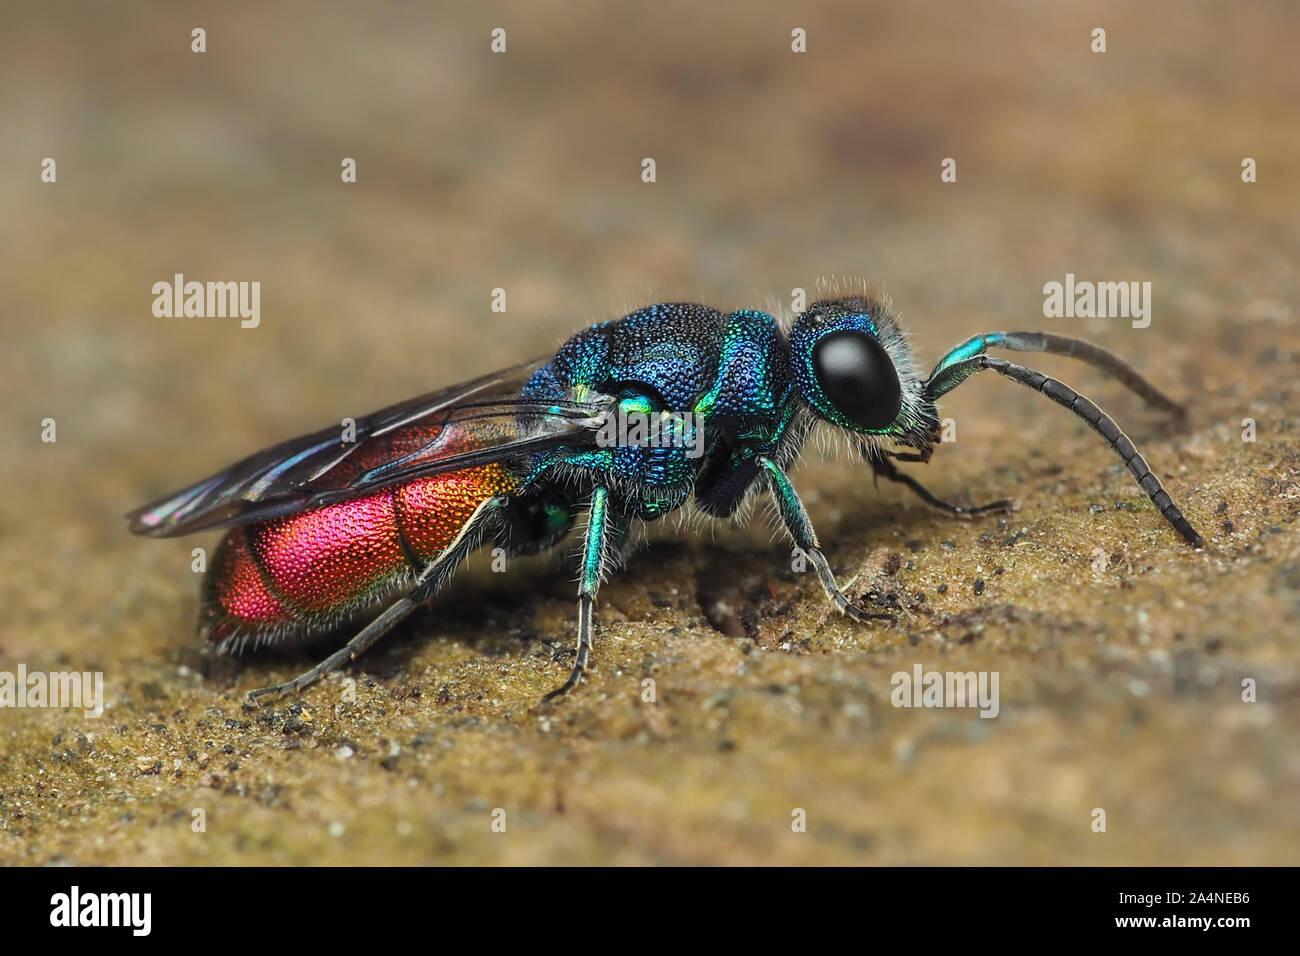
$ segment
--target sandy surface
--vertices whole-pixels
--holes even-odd
[[[1295,8],[1167,3],[1050,12],[1028,2],[936,11],[847,3],[791,14],[775,4],[732,16],[667,2],[646,13],[577,4],[438,13],[370,5],[363,16],[238,4],[160,6],[127,25],[108,9],[61,18],[33,7],[8,13],[0,52],[0,332],[4,451],[0,470],[0,669],[103,671],[108,707],[99,720],[68,710],[0,710],[0,861],[12,863],[1300,863],[1300,596],[1297,262],[1300,251]],[[191,551],[217,536],[151,542],[127,534],[121,513],[264,445],[549,350],[583,323],[663,298],[774,308],[824,275],[866,276],[893,298],[925,364],[971,333],[1014,327],[1083,335],[1122,354],[1191,409],[1178,428],[1090,370],[1050,357],[1032,363],[1080,388],[1117,416],[1208,542],[1202,553],[1182,545],[1094,435],[1060,409],[1002,380],[972,380],[946,402],[959,440],[913,471],[938,493],[972,502],[1014,495],[1019,512],[967,523],[948,519],[847,461],[809,464],[795,475],[829,553],[861,597],[900,607],[897,624],[862,628],[838,618],[766,528],[662,529],[601,592],[593,676],[559,706],[538,699],[565,676],[575,620],[572,549],[492,575],[483,556],[430,608],[352,668],[293,700],[252,709],[243,693],[308,666],[310,652],[234,663],[200,655]],[[262,282],[262,323],[153,317],[151,286],[175,274]],[[1077,277],[1152,282],[1152,324],[1042,317],[1042,284]],[[914,668],[999,673],[1000,715],[891,707],[891,675]],[[1108,29],[1108,54],[1088,52],[1092,27]],[[489,53],[491,27],[507,28],[508,53]],[[208,29],[208,53],[189,52],[193,26]],[[789,52],[793,27],[808,29],[808,54]],[[957,158],[958,182],[939,182],[940,159]],[[338,181],[345,156],[358,159],[358,183]],[[1244,156],[1258,160],[1258,183],[1240,182]],[[44,156],[57,159],[57,183],[39,182]],[[640,182],[644,157],[656,158],[658,182]],[[508,290],[508,312],[489,311],[496,287]],[[41,442],[42,419],[56,419],[57,442]]]

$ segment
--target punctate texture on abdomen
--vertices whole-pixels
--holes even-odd
[[[444,550],[483,501],[494,494],[513,491],[517,482],[501,464],[491,464],[421,479],[311,511],[232,529],[219,545],[205,584],[201,621],[211,642],[323,630],[392,590]]]

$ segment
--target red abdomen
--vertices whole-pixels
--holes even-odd
[[[200,623],[208,639],[235,648],[331,629],[351,614],[399,587],[448,546],[478,506],[491,495],[514,490],[515,480],[500,464],[492,464],[422,479],[326,507],[232,529],[220,543],[204,586]]]

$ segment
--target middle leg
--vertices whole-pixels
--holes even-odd
[[[584,543],[579,581],[578,635],[576,663],[564,684],[545,695],[544,700],[551,700],[564,696],[579,683],[586,669],[592,645],[594,621],[594,603],[604,570],[606,549],[613,534],[607,488],[597,486],[592,495]]]
[[[757,463],[766,472],[774,499],[785,526],[795,544],[812,562],[825,592],[839,610],[857,621],[880,620],[894,620],[891,614],[869,612],[853,603],[838,585],[827,560],[819,545],[817,537],[803,504],[788,477],[777,464],[766,458],[760,458]]]

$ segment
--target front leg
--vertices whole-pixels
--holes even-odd
[[[843,592],[836,582],[827,560],[820,548],[817,537],[806,511],[795,489],[781,468],[769,459],[760,457],[756,462],[767,474],[774,500],[784,523],[795,544],[811,561],[827,595],[841,612],[860,622],[876,619],[893,621],[893,615],[868,612],[852,602]]]
[[[544,700],[551,700],[565,695],[579,683],[587,666],[592,644],[594,605],[602,574],[606,544],[611,534],[608,498],[608,488],[598,487],[593,490],[584,542],[579,580],[579,600],[577,654],[574,666],[569,677],[563,685],[545,695]]]
[[[870,463],[876,475],[904,485],[909,488],[928,504],[958,517],[964,518],[995,511],[1009,513],[1016,509],[1013,499],[1004,499],[969,508],[954,504],[935,496],[918,481],[897,469],[888,458],[869,458]],[[917,460],[909,457],[903,460]]]

